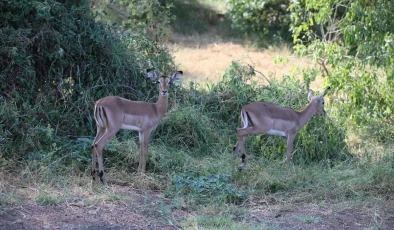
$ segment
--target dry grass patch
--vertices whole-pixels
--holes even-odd
[[[278,48],[274,48],[263,50],[256,48],[252,46],[248,47],[233,41],[225,41],[214,33],[208,33],[200,35],[198,34],[191,36],[186,36],[174,34],[172,38],[172,42],[169,46],[174,56],[175,61],[184,72],[184,82],[193,81],[199,83],[214,83],[219,81],[223,75],[226,69],[230,66],[233,61],[239,61],[250,64],[258,71],[262,73],[266,76],[271,76],[276,78],[280,78],[284,75],[291,75],[295,71],[312,66],[312,62],[306,58],[295,57],[289,48],[285,46]],[[314,88],[321,88],[321,81],[315,81],[311,87]],[[281,62],[274,62],[279,59],[285,60]],[[263,78],[260,74],[258,77]]]

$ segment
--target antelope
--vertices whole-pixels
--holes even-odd
[[[143,101],[133,101],[116,96],[108,96],[100,99],[95,103],[94,112],[94,117],[96,121],[97,129],[97,133],[92,145],[92,176],[94,181],[96,178],[96,162],[95,158],[97,153],[98,164],[100,181],[107,186],[107,182],[104,176],[103,159],[103,149],[117,133],[121,129],[134,130],[139,132],[140,156],[138,172],[144,173],[146,168],[146,163],[148,151],[148,141],[151,133],[157,126],[162,117],[166,114],[168,105],[168,91],[169,85],[182,76],[183,72],[179,71],[175,72],[171,77],[163,76],[159,77],[155,71],[148,70],[145,77],[158,82],[160,86],[160,90],[158,99],[156,103],[152,103]]]
[[[264,102],[254,102],[244,106],[241,111],[241,124],[242,128],[238,128],[236,132],[237,134],[237,142],[234,148],[234,153],[239,153],[240,149],[242,153],[241,157],[243,161],[239,167],[240,171],[245,168],[246,162],[246,156],[245,143],[246,139],[249,134],[266,134],[282,136],[287,140],[287,151],[286,164],[288,167],[292,160],[293,141],[298,132],[309,120],[314,114],[326,115],[324,108],[324,97],[327,93],[328,89],[320,95],[313,97],[313,90],[308,90],[308,97],[309,103],[303,110],[299,112],[289,108],[281,107],[277,105]]]

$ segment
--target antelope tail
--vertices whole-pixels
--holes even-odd
[[[243,124],[243,128],[247,128],[249,125],[249,120],[252,125],[252,123],[250,119],[249,115],[247,111],[242,110],[241,113],[241,127]]]
[[[97,125],[101,127],[106,127],[107,125],[106,115],[104,107],[100,106],[96,106],[94,111],[94,115]]]

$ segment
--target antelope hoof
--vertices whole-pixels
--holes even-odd
[[[104,186],[107,186],[107,181],[104,176],[104,172],[102,171],[101,170],[99,174],[100,180]]]
[[[243,171],[241,170],[245,169],[245,164],[243,163],[238,167],[239,171]]]
[[[91,173],[92,180],[95,181],[97,176],[96,171],[97,170],[92,170]]]

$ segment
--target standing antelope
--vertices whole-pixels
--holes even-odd
[[[135,130],[139,132],[140,152],[140,159],[138,169],[139,172],[144,173],[146,168],[146,163],[148,151],[148,143],[151,132],[156,128],[160,120],[167,113],[168,99],[168,90],[169,86],[173,81],[178,80],[184,72],[180,71],[175,72],[171,77],[164,76],[158,77],[158,74],[154,71],[148,71],[146,77],[159,83],[160,87],[159,97],[156,103],[153,103],[141,101],[133,101],[115,96],[108,96],[101,99],[95,103],[94,116],[97,126],[97,133],[92,146],[92,176],[94,181],[96,177],[96,162],[95,157],[97,153],[100,180],[105,185],[107,184],[104,173],[102,153],[104,148],[120,129]]]
[[[239,168],[240,170],[244,168],[246,163],[246,156],[245,143],[246,139],[249,134],[263,134],[278,135],[287,139],[287,155],[286,162],[288,166],[292,160],[293,141],[298,132],[308,121],[315,113],[325,115],[324,104],[324,96],[328,93],[326,89],[323,94],[313,97],[313,91],[309,90],[308,95],[308,99],[310,102],[303,110],[299,112],[289,108],[282,107],[272,104],[264,102],[253,102],[243,107],[241,111],[241,120],[243,127],[237,129],[237,143],[234,149],[234,153],[238,153],[240,149],[242,153],[242,162]]]

